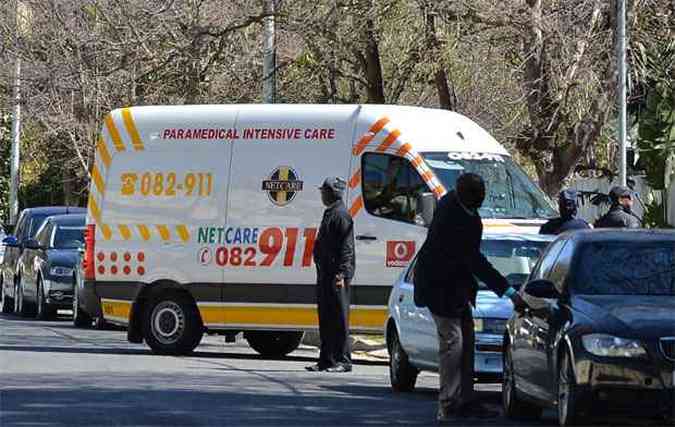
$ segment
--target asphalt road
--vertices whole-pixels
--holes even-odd
[[[125,332],[74,329],[67,318],[49,322],[20,319],[14,316],[0,315],[0,426],[207,426],[244,425],[433,425],[439,377],[433,374],[421,373],[415,393],[393,394],[389,386],[386,363],[356,358],[353,372],[345,374],[309,373],[303,367],[316,362],[316,348],[303,346],[285,360],[263,360],[243,342],[225,345],[223,337],[207,336],[195,353],[187,358],[152,355],[146,346],[127,343]],[[499,408],[499,384],[482,384],[477,386],[480,399],[495,409]],[[500,418],[489,420],[458,420],[456,425],[524,425]],[[558,425],[549,413],[544,419],[530,425]]]

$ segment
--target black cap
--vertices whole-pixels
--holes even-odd
[[[613,200],[618,201],[619,198],[624,197],[632,197],[632,192],[629,188],[622,186],[614,186],[610,191],[609,195]]]
[[[331,190],[334,194],[338,195],[342,195],[346,188],[346,181],[339,177],[329,177],[324,180],[323,184],[318,189],[325,190]]]

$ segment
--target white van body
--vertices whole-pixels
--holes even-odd
[[[87,222],[90,232],[87,242],[84,307],[89,314],[129,327],[129,339],[138,342],[166,322],[163,352],[185,352],[190,350],[173,351],[169,342],[186,320],[167,303],[149,315],[164,291],[181,294],[196,305],[200,326],[211,331],[301,331],[318,329],[315,301],[315,272],[311,252],[324,208],[317,188],[327,176],[343,176],[350,184],[344,200],[354,220],[356,243],[356,273],[352,285],[351,329],[355,331],[383,332],[389,289],[426,237],[426,229],[416,216],[414,194],[431,191],[440,197],[453,185],[452,176],[479,164],[489,173],[513,166],[508,152],[483,129],[467,118],[449,111],[397,106],[349,105],[201,105],[132,107],[112,111],[105,119],[92,173]],[[488,196],[486,204],[495,206],[484,217],[486,231],[536,233],[544,218],[554,212],[544,194],[518,169],[513,178],[494,176],[494,187],[525,179],[529,193],[523,199],[518,186]],[[511,215],[508,206],[536,199],[537,203]]]

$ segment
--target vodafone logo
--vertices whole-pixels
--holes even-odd
[[[413,257],[415,253],[415,241],[387,241],[387,248],[386,267],[406,267]]]
[[[204,247],[199,250],[198,255],[198,263],[204,266],[205,266],[209,265],[212,261],[213,258],[211,249],[208,247]]]

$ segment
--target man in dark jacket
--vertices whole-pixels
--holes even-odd
[[[557,235],[567,231],[574,230],[591,229],[590,225],[582,219],[576,217],[578,208],[577,201],[577,191],[573,189],[565,189],[559,193],[558,203],[559,207],[560,217],[551,219],[540,227],[539,234],[544,234]]]
[[[611,190],[609,194],[612,204],[608,212],[594,223],[595,228],[639,228],[642,226],[640,221],[631,210],[633,203],[632,196],[633,194],[631,190],[622,186],[614,186]]]
[[[317,297],[320,337],[321,344],[319,362],[305,369],[312,371],[347,372],[352,370],[349,337],[349,320],[350,286],[355,270],[355,260],[353,226],[353,221],[346,209],[342,199],[347,183],[339,177],[326,178],[320,189],[323,203],[326,207],[313,250],[314,261],[317,269]]]
[[[456,191],[451,191],[440,200],[436,210],[425,241],[418,255],[414,276],[414,287],[420,289],[420,299],[430,310],[436,323],[439,341],[440,383],[438,421],[442,423],[450,420],[452,416],[493,417],[499,415],[473,402],[474,327],[471,306],[475,306],[478,286],[475,276],[483,282],[500,297],[505,295],[511,298],[517,310],[525,308],[525,303],[507,281],[480,252],[483,227],[478,211],[485,197],[485,184],[480,176],[467,172],[458,178]]]

